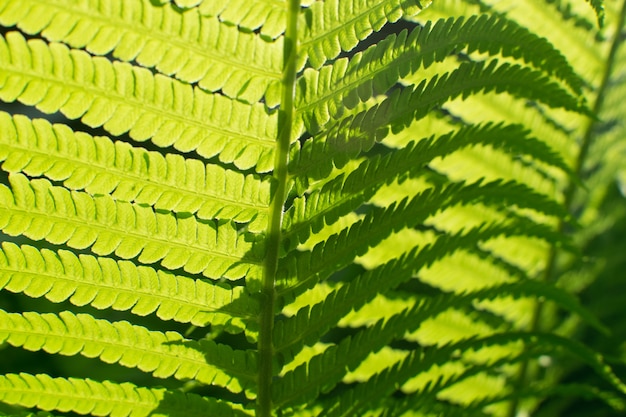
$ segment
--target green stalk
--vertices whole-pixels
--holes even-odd
[[[621,40],[621,35],[626,19],[626,0],[624,0],[622,6],[616,31],[607,60],[603,76],[595,103],[593,109],[593,114],[597,116],[600,112],[604,103],[604,95],[607,89],[615,59]],[[596,121],[591,118],[586,129],[574,169],[574,174],[580,179],[584,167],[585,161],[593,140],[593,131]],[[542,280],[548,282],[552,282],[556,280],[557,271],[556,266],[558,254],[558,248],[552,246],[549,253],[545,271]],[[577,188],[577,184],[573,181],[570,181],[564,195],[564,204],[570,213],[573,213],[573,202]],[[532,315],[530,331],[538,331],[541,321],[543,313],[543,303],[536,303]],[[529,371],[529,361],[524,361],[521,365],[518,375],[516,387],[517,392],[526,385]],[[515,398],[510,403],[507,417],[516,417],[519,405],[519,399]],[[564,233],[566,222],[561,219],[558,226],[558,231]]]
[[[289,0],[286,32],[284,37],[283,56],[284,65],[282,81],[282,98],[279,110],[277,145],[274,164],[274,192],[270,206],[269,221],[267,236],[267,246],[261,294],[260,330],[258,343],[259,357],[259,365],[257,407],[257,417],[271,417],[273,408],[271,395],[272,389],[274,351],[272,338],[273,334],[275,294],[275,279],[278,265],[279,253],[282,231],[282,224],[288,177],[288,161],[294,110],[293,106],[295,91],[297,47],[297,20],[300,8],[300,0]]]

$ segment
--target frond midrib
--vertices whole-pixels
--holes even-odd
[[[288,0],[286,29],[283,42],[283,62],[281,101],[278,113],[278,124],[277,135],[275,139],[275,157],[273,177],[275,182],[275,186],[270,208],[266,237],[266,251],[261,286],[261,301],[260,324],[258,343],[259,364],[257,406],[258,417],[271,417],[273,413],[273,386],[275,363],[275,355],[273,343],[273,333],[275,313],[276,294],[275,290],[280,252],[280,245],[283,233],[283,216],[287,194],[287,184],[289,180],[288,168],[290,144],[292,140],[293,122],[295,110],[294,106],[295,88],[297,80],[297,71],[296,64],[300,45],[298,33],[298,22],[300,14],[300,0]]]

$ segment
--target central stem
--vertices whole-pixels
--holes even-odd
[[[294,110],[293,107],[295,91],[297,47],[297,23],[300,6],[300,0],[289,0],[287,25],[284,37],[283,54],[284,66],[282,80],[282,98],[278,116],[278,127],[277,144],[274,165],[274,190],[270,206],[269,221],[267,236],[267,249],[265,261],[261,295],[260,328],[258,344],[259,356],[259,370],[257,404],[257,417],[271,417],[273,408],[271,395],[274,372],[273,365],[274,354],[273,349],[273,334],[275,294],[275,282],[278,265],[280,244],[281,240],[283,212],[285,203],[288,177],[288,161]]]

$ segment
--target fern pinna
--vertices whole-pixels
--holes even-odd
[[[552,415],[583,395],[606,412],[623,409],[625,386],[599,354],[601,349],[575,341],[580,328],[603,334],[608,328],[576,299],[600,272],[581,264],[592,241],[626,218],[606,197],[625,170],[616,154],[624,150],[622,119],[626,109],[613,98],[621,90],[624,2],[525,0],[521,1],[311,0],[0,0],[0,98],[4,104],[0,117],[0,241],[0,338],[4,348],[0,380],[0,413],[7,416],[87,414],[101,416],[477,416]],[[581,369],[592,370],[597,379],[569,377]]]

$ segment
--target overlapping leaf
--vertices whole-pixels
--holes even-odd
[[[54,378],[43,374],[33,375],[23,373],[19,374],[9,374],[0,376],[0,400],[8,404],[28,407],[37,406],[44,410],[117,417],[138,416],[142,417],[154,414],[165,414],[173,416],[203,416],[209,410],[214,416],[235,417],[251,416],[251,413],[243,411],[241,406],[191,394],[187,394],[162,388],[150,388],[140,387],[128,382],[120,384],[108,381],[100,382],[88,379],[68,378]]]
[[[238,234],[236,226],[229,221],[201,221],[190,215],[176,215],[167,212],[155,211],[148,207],[117,201],[108,196],[90,196],[84,193],[69,191],[61,187],[55,187],[45,180],[28,181],[21,173],[11,176],[12,191],[3,185],[0,189],[0,230],[9,235],[23,235],[35,240],[46,240],[55,244],[63,244],[76,249],[90,248],[95,253],[101,255],[113,254],[124,259],[137,258],[139,262],[146,264],[160,262],[165,268],[173,270],[181,268],[190,273],[200,273],[213,279],[226,278],[235,280],[247,275],[251,278],[259,275],[260,247],[256,247],[253,254],[253,242],[243,234]]]
[[[71,355],[80,354],[87,357],[96,357],[107,363],[118,363],[124,366],[138,368],[159,378],[194,379],[204,384],[222,386],[236,393],[250,386],[254,382],[256,361],[252,352],[236,351],[226,345],[219,345],[211,341],[197,342],[185,339],[176,332],[157,332],[123,321],[111,323],[107,321],[94,319],[91,315],[83,314],[75,315],[69,311],[58,314],[41,314],[33,312],[10,313],[0,310],[1,323],[0,332],[0,340],[31,351],[42,350],[52,354]]]
[[[318,70],[307,69],[300,79],[296,106],[304,118],[309,132],[315,132],[318,126],[323,126],[332,118],[340,117],[345,109],[351,109],[360,101],[365,101],[374,96],[387,93],[392,86],[408,75],[412,75],[422,67],[428,67],[434,62],[439,62],[468,46],[466,53],[477,52],[516,58],[562,80],[577,94],[581,93],[583,82],[574,72],[565,59],[550,43],[512,22],[498,16],[483,15],[457,19],[439,20],[433,24],[429,21],[424,27],[418,27],[409,33],[403,31],[397,35],[393,34],[364,52],[337,61]]]
[[[373,0],[327,0],[315,2],[301,14],[300,22],[301,34],[301,53],[299,59],[299,67],[303,66],[306,61],[314,68],[318,68],[326,62],[335,58],[343,51],[350,51],[362,40],[368,37],[372,32],[379,31],[387,22],[394,22],[405,16],[415,16],[423,9],[422,2],[415,0],[404,1],[394,0],[377,1]]]
[[[1,139],[0,161],[4,161],[3,169],[8,172],[22,172],[33,177],[44,176],[54,181],[63,181],[68,188],[74,190],[86,190],[90,195],[111,194],[114,199],[151,205],[157,209],[185,213],[196,213],[200,219],[231,219],[239,223],[247,223],[255,219],[255,225],[248,225],[251,230],[263,230],[266,223],[267,214],[266,209],[269,204],[269,184],[252,175],[243,175],[235,171],[225,169],[216,164],[205,164],[198,160],[173,154],[162,154],[135,147],[123,142],[114,142],[105,137],[94,137],[81,132],[74,132],[66,126],[59,124],[53,125],[42,119],[31,120],[19,115],[12,117],[6,113],[0,113],[0,122],[7,128]]]
[[[31,34],[41,33],[47,40],[63,42],[74,48],[83,48],[97,56],[112,53],[115,58],[128,62],[134,61],[145,67],[154,68],[164,74],[173,75],[179,80],[197,84],[205,91],[220,91],[229,97],[255,102],[265,96],[268,103],[277,104],[281,62],[281,42],[266,42],[251,34],[242,33],[232,26],[221,24],[218,20],[202,16],[198,10],[193,8],[182,13],[172,6],[154,7],[149,0],[126,2],[116,0],[101,4],[96,1],[77,0],[60,3],[34,0],[5,2],[0,13],[0,22],[8,26],[16,25],[25,32]]]
[[[116,261],[109,258],[78,255],[64,249],[57,252],[25,245],[20,246],[4,241],[0,255],[0,287],[13,292],[21,292],[32,297],[44,297],[56,303],[68,300],[76,306],[90,305],[99,309],[130,310],[133,314],[144,316],[154,312],[163,320],[174,320],[199,326],[224,326],[232,331],[254,331],[254,311],[259,310],[256,301],[245,294],[242,287],[229,288],[225,286],[174,274],[125,261]]]
[[[113,135],[129,134],[136,141],[150,140],[159,147],[173,147],[184,152],[195,151],[206,159],[218,155],[221,162],[234,164],[241,169],[256,167],[258,171],[268,171],[273,163],[272,141],[276,134],[275,115],[269,115],[263,104],[249,105],[229,99],[222,95],[210,94],[186,84],[158,74],[154,75],[147,69],[92,56],[80,50],[71,50],[61,44],[48,44],[39,40],[26,41],[18,32],[10,32],[0,42],[0,58],[4,63],[0,78],[0,99],[9,102],[19,99],[22,103],[33,105],[45,113],[60,112],[70,119],[80,118],[83,123],[91,127],[102,127]]]
[[[199,8],[200,13],[212,16],[218,16],[221,21],[228,23],[234,24],[241,28],[252,31],[258,30],[260,34],[272,38],[276,38],[285,32],[287,15],[286,10],[286,1],[282,0],[237,0],[225,2],[201,1]],[[176,4],[194,2],[195,4],[199,0],[178,0]]]

